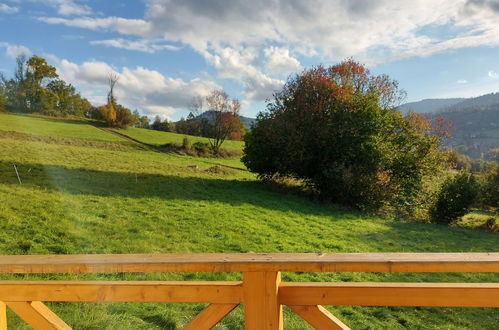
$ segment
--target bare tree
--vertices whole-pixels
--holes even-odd
[[[189,105],[189,109],[191,113],[195,116],[199,116],[202,112],[204,104],[204,98],[198,95],[198,96],[193,97]]]
[[[114,95],[114,88],[119,78],[119,74],[116,73],[111,71],[111,72],[108,73],[108,81],[109,91],[107,97],[108,104],[114,104],[116,103],[116,99]]]
[[[218,153],[221,146],[231,133],[240,129],[241,123],[239,118],[240,102],[236,99],[230,99],[227,93],[222,90],[214,90],[206,99],[207,108],[210,118],[209,118],[211,129],[209,141],[211,146],[216,153]]]

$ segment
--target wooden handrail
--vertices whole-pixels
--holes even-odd
[[[123,272],[242,272],[242,281],[223,282],[211,281],[44,281],[0,281],[0,330],[6,329],[6,305],[35,329],[69,329],[71,328],[40,301],[132,302],[203,302],[211,304],[192,320],[184,329],[210,329],[238,305],[244,304],[245,329],[274,330],[283,330],[282,305],[287,305],[297,314],[317,329],[350,329],[320,305],[391,306],[481,307],[499,307],[499,283],[337,283],[281,282],[281,272],[499,272],[499,252],[486,253],[358,253],[354,254],[336,253],[299,253],[189,254],[76,255],[44,255],[0,256],[0,273],[100,273]]]
[[[8,255],[0,256],[0,273],[106,273],[129,272],[250,272],[254,271],[309,272],[499,272],[499,251],[489,253],[241,253],[167,254],[115,254],[107,255],[103,254],[83,255]]]

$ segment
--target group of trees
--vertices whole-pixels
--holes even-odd
[[[329,67],[318,66],[290,77],[281,91],[276,93],[264,112],[260,113],[251,131],[246,135],[243,161],[250,171],[257,173],[261,179],[271,179],[284,177],[298,179],[322,197],[337,203],[366,210],[392,210],[393,214],[412,215],[417,208],[424,208],[427,218],[445,208],[445,198],[438,198],[438,192],[428,192],[427,183],[435,176],[444,176],[446,156],[440,149],[441,142],[448,137],[451,124],[442,117],[432,123],[423,116],[412,113],[404,117],[396,108],[406,95],[387,75],[373,76],[366,67],[352,60],[347,60],[339,64]],[[474,190],[470,187],[474,181],[464,174],[456,185],[448,183],[441,189],[449,189],[451,195],[462,188],[468,199]],[[432,198],[422,198],[423,194],[435,196]],[[467,202],[459,207],[470,207]],[[461,214],[457,210],[452,214]],[[442,192],[440,196],[448,196]]]
[[[327,68],[319,66],[306,71],[289,79],[283,90],[275,94],[274,100],[268,104],[267,112],[260,114],[256,123],[246,137],[245,155],[243,160],[247,167],[263,178],[286,176],[299,178],[320,194],[339,203],[360,208],[377,209],[386,204],[403,204],[412,198],[420,188],[423,176],[434,168],[433,155],[438,147],[436,137],[426,135],[394,109],[405,95],[388,76],[372,76],[364,66],[352,60]]]
[[[10,111],[26,113],[37,113],[55,116],[65,116],[84,117],[104,121],[108,126],[122,128],[133,126],[207,137],[213,150],[217,152],[226,139],[241,139],[245,130],[239,119],[240,103],[235,99],[230,99],[226,92],[219,90],[215,90],[205,98],[195,97],[191,111],[187,119],[183,118],[175,124],[167,120],[162,120],[158,115],[151,124],[147,116],[141,116],[137,110],[133,111],[118,103],[115,93],[115,89],[119,81],[119,75],[112,73],[108,73],[108,91],[106,104],[95,108],[91,103],[77,92],[75,87],[60,79],[55,67],[48,64],[46,60],[35,55],[29,58],[23,55],[17,57],[14,75],[10,80],[0,74],[0,111]]]
[[[36,113],[53,116],[62,116],[85,117],[104,121],[110,126],[124,128],[138,123],[143,124],[149,120],[144,116],[140,117],[138,111],[133,112],[118,103],[114,94],[114,88],[118,80],[118,76],[114,74],[109,74],[109,91],[106,105],[97,108],[79,94],[74,86],[60,79],[55,67],[48,64],[45,59],[35,55],[28,59],[25,55],[21,55],[16,58],[16,65],[13,78],[8,79],[0,74],[0,111],[11,111],[25,113]]]
[[[120,75],[113,73],[108,73],[108,86],[109,88],[107,96],[107,103],[97,108],[98,111],[95,112],[96,119],[100,119],[105,121],[108,126],[113,127],[121,128],[125,128],[129,127],[138,123],[141,119],[138,115],[138,111],[134,112],[134,113],[129,109],[118,103],[114,91]]]
[[[8,79],[0,75],[0,109],[28,113],[42,113],[50,115],[70,115],[82,117],[86,115],[92,108],[90,102],[77,93],[75,87],[58,78],[59,77],[54,66],[47,64],[46,60],[35,55],[28,59],[23,55],[16,57],[16,66],[13,78]]]
[[[162,121],[158,115],[150,126],[151,129],[190,135],[207,137],[212,150],[218,152],[226,139],[241,140],[246,130],[239,117],[240,105],[238,99],[231,99],[227,93],[222,90],[214,90],[206,98],[198,97],[194,98],[191,105],[191,110],[186,119],[182,118],[176,123],[171,122],[167,120]]]

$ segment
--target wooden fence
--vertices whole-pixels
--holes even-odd
[[[350,329],[321,305],[390,306],[483,307],[499,307],[499,283],[426,283],[330,282],[326,283],[282,282],[280,272],[499,272],[499,253],[425,253],[299,254],[145,254],[123,255],[52,255],[0,256],[0,273],[16,274],[155,272],[242,272],[242,281],[234,282],[200,281],[55,281],[0,281],[0,330],[7,329],[6,306],[35,329],[72,329],[41,302],[53,301],[76,302],[163,302],[210,303],[184,329],[210,329],[241,303],[244,307],[244,320],[246,329],[268,330],[283,329],[282,305],[286,305],[316,329]]]

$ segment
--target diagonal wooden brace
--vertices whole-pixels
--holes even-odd
[[[211,304],[202,311],[183,328],[183,330],[207,330],[211,329],[223,319],[227,315],[235,308],[239,305],[237,304]]]
[[[320,305],[292,305],[287,307],[291,308],[290,309],[301,317],[317,330],[327,329],[342,330],[349,330],[351,329],[347,326],[328,311]]]
[[[54,313],[45,305],[42,302],[36,301],[30,302],[5,302],[9,308],[29,325],[36,330],[70,330],[73,329],[69,326]]]

